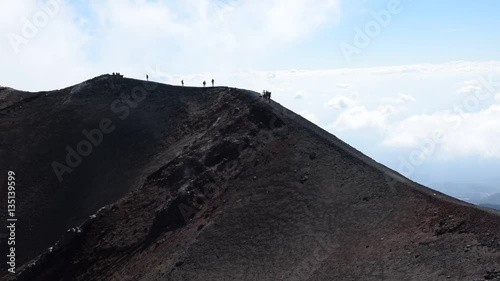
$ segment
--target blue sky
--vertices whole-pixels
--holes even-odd
[[[379,161],[413,179],[458,197],[475,201],[500,191],[500,148],[497,144],[500,136],[500,37],[496,34],[500,27],[500,2],[492,0],[475,1],[455,0],[432,1],[428,0],[269,0],[265,1],[247,0],[173,0],[169,1],[123,0],[28,0],[24,1],[3,1],[0,5],[3,14],[0,20],[0,59],[4,67],[0,68],[0,84],[23,90],[51,90],[75,84],[103,73],[120,72],[128,77],[143,78],[147,72],[153,80],[177,85],[182,78],[188,85],[200,85],[203,80],[217,79],[215,83],[261,91],[265,88],[271,90],[275,99]],[[439,130],[444,136],[437,142],[431,136]],[[349,55],[346,46],[355,51]]]
[[[452,1],[448,0],[440,1],[401,1],[403,10],[400,14],[394,16],[390,25],[382,31],[379,37],[375,38],[374,43],[355,62],[356,66],[394,65],[431,62],[438,63],[456,60],[490,60],[499,58],[498,46],[500,42],[500,37],[493,35],[493,31],[500,26],[500,21],[496,13],[500,5],[499,1]],[[340,24],[330,31],[340,37],[340,40],[348,40],[352,37],[353,27],[363,27],[367,21],[372,19],[371,12],[377,12],[384,9],[389,1],[356,1],[350,2],[346,1],[344,9],[350,13],[343,16]],[[344,67],[344,62],[341,58],[337,66]],[[334,56],[335,61],[339,60],[338,56]],[[339,42],[331,42],[335,44]]]
[[[488,60],[499,59],[500,53],[498,49],[500,42],[500,36],[494,36],[494,30],[500,26],[500,22],[497,12],[500,7],[500,1],[452,1],[448,0],[440,1],[400,1],[403,10],[400,14],[394,15],[390,25],[382,31],[378,37],[373,39],[373,44],[352,62],[347,62],[338,47],[342,41],[352,41],[356,28],[363,29],[368,21],[374,20],[371,12],[378,12],[385,9],[390,1],[356,1],[342,1],[340,16],[336,24],[330,23],[320,27],[309,37],[290,45],[286,49],[273,54],[275,57],[259,64],[266,69],[287,68],[299,68],[328,69],[334,67],[359,67],[421,63],[439,63],[457,60]],[[293,60],[288,59],[293,56]]]

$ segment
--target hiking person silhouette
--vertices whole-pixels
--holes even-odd
[[[146,79],[148,82],[149,78],[148,74],[146,74],[146,75]]]
[[[267,94],[268,92],[268,100],[270,104],[271,102],[271,92],[268,91]]]
[[[206,81],[203,81],[203,87],[207,86],[206,85]]]
[[[185,81],[181,80],[182,87],[184,87],[184,82]]]
[[[212,84],[212,87],[214,87],[214,79],[211,80]]]

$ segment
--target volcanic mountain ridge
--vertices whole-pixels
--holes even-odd
[[[2,280],[145,280],[471,280],[500,280],[500,216],[498,212],[470,205],[415,183],[369,158],[342,141],[274,101],[267,103],[255,92],[225,87],[180,87],[107,75],[103,75],[74,86],[55,91],[32,93],[0,88],[0,145],[2,188],[1,220],[6,222],[6,171],[16,172],[16,211],[18,219],[16,230],[16,274],[7,273],[6,258],[1,264]],[[1,253],[7,253],[6,243],[1,243]]]

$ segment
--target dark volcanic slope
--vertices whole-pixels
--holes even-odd
[[[500,217],[498,213],[465,204],[412,182],[380,165],[321,129],[275,103],[266,104],[253,92],[228,88],[183,88],[106,76],[101,76],[71,88],[47,93],[21,93],[10,90],[0,90],[0,95],[9,96],[0,105],[2,205],[1,218],[5,222],[5,171],[13,170],[17,173],[18,201],[18,274],[5,276],[4,280],[330,280],[500,280]],[[113,132],[103,134],[102,143],[92,148],[92,152],[59,181],[52,167],[54,160],[66,165],[67,144],[75,150],[86,137],[81,131],[97,129],[102,122],[115,128]],[[7,271],[2,261],[2,275]]]

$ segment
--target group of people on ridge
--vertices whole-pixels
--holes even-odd
[[[261,97],[268,101],[270,104],[271,100],[271,92],[266,90],[265,89],[261,95]],[[213,88],[214,86],[215,80],[213,79],[211,80],[212,86]],[[181,80],[181,84],[183,88],[184,86],[184,80]],[[206,87],[206,81],[203,81],[203,87]],[[147,73],[146,76],[146,80],[149,81],[149,77]],[[115,73],[112,74],[115,75]],[[116,74],[119,75],[119,73]]]
[[[271,101],[271,92],[266,90],[264,90],[261,96],[262,97],[270,103]]]

